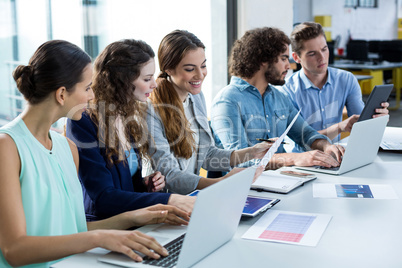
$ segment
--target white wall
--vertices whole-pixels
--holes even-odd
[[[313,21],[314,19],[312,13],[312,1],[314,0],[294,0],[293,3],[293,23],[300,23],[308,21]]]
[[[378,40],[388,40],[397,38],[397,14],[401,7],[401,0],[378,0],[378,8],[344,8],[344,0],[335,0],[329,1],[313,0],[313,16],[320,15],[332,15],[332,25],[331,30],[333,39],[339,34],[341,37],[340,47],[345,47],[348,39],[348,29],[353,39]]]
[[[203,1],[201,5],[198,0],[176,0],[167,2],[166,0],[139,1],[125,0],[110,0],[108,1],[101,1],[100,12],[103,12],[102,22],[97,25],[100,37],[100,50],[103,50],[106,45],[117,40],[128,38],[141,39],[148,43],[153,49],[156,55],[161,40],[167,34],[175,29],[187,30],[193,33],[203,42],[206,47],[206,54],[208,74],[203,84],[203,91],[208,106],[218,91],[226,85],[227,74],[226,39],[226,0],[217,0]],[[157,63],[155,77],[157,77],[159,73],[158,63]]]
[[[267,26],[270,27],[276,27],[284,31],[288,35],[291,33],[293,24],[293,0],[238,0],[238,37],[240,38],[244,33],[246,31],[254,28]]]
[[[402,18],[402,0],[397,0],[397,16],[398,18]]]

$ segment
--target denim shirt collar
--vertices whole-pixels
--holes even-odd
[[[305,90],[311,88],[319,90],[309,79],[305,74],[303,67],[299,72],[300,74],[300,78],[303,84],[303,89]],[[329,70],[327,70],[327,80],[323,87],[324,89],[327,84],[333,84],[333,79]]]
[[[241,92],[247,90],[251,92],[256,92],[260,97],[261,95],[257,88],[250,84],[246,81],[236,76],[232,76],[231,79],[230,84],[236,86]],[[269,84],[268,83],[266,90],[264,94],[265,95],[272,90]]]

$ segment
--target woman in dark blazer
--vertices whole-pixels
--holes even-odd
[[[142,41],[130,40],[122,40],[111,44],[99,55],[95,62],[92,88],[95,96],[88,110],[84,112],[81,120],[77,121],[67,120],[66,135],[77,144],[80,159],[79,170],[79,176],[83,187],[86,215],[89,220],[109,217],[127,211],[145,207],[159,203],[173,205],[191,213],[195,198],[174,194],[157,192],[165,187],[165,178],[158,171],[144,178],[141,174],[141,161],[143,157],[148,158],[147,126],[144,117],[146,108],[143,104],[156,85],[153,77],[155,70],[154,53],[149,45]]]

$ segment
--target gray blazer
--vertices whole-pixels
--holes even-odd
[[[215,147],[214,139],[208,122],[205,99],[203,93],[195,95],[190,94],[190,103],[196,122],[200,125],[199,144],[197,155],[197,165],[196,174],[186,172],[184,165],[184,158],[177,158],[170,148],[169,143],[166,137],[165,129],[159,115],[155,110],[151,103],[148,103],[147,118],[148,129],[150,135],[148,138],[150,144],[149,153],[151,157],[151,163],[153,170],[159,171],[165,176],[166,180],[167,189],[173,192],[182,194],[186,194],[196,189],[201,176],[198,175],[201,167],[206,170],[215,171],[228,171],[231,169],[230,162],[230,157],[233,150],[226,150]]]

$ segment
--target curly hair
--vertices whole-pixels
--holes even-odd
[[[296,53],[296,54],[300,56],[300,53],[303,48],[304,42],[315,38],[319,36],[324,36],[325,39],[325,33],[321,25],[317,23],[313,22],[305,22],[300,24],[299,24],[295,27],[290,36],[292,51]]]
[[[233,46],[229,60],[229,74],[245,78],[250,78],[259,70],[262,63],[267,63],[270,65],[278,61],[278,56],[285,51],[290,43],[290,39],[286,36],[284,32],[276,28],[265,27],[261,28],[258,28],[247,31],[240,39],[236,40]]]
[[[94,65],[94,72],[92,88],[94,92],[95,97],[93,101],[94,107],[88,110],[90,116],[98,127],[98,138],[101,145],[105,146],[107,159],[109,160],[109,164],[120,162],[127,158],[122,147],[120,146],[116,121],[119,117],[123,119],[124,134],[127,140],[132,146],[137,148],[142,157],[149,159],[148,151],[149,145],[147,138],[148,131],[145,119],[146,105],[135,99],[134,95],[135,87],[133,83],[139,76],[142,68],[149,60],[154,58],[155,54],[150,46],[141,40],[126,39],[109,44],[100,54],[96,59]]]
[[[151,94],[150,98],[155,108],[158,112],[164,125],[167,139],[173,152],[176,157],[182,157],[187,159],[191,157],[195,148],[195,141],[193,135],[194,132],[190,129],[191,124],[186,118],[184,111],[182,102],[173,85],[170,80],[166,70],[170,70],[175,69],[188,52],[200,48],[205,49],[204,44],[193,34],[187,31],[181,30],[175,30],[164,37],[160,44],[158,51],[159,68],[161,72],[156,81],[157,87]]]

